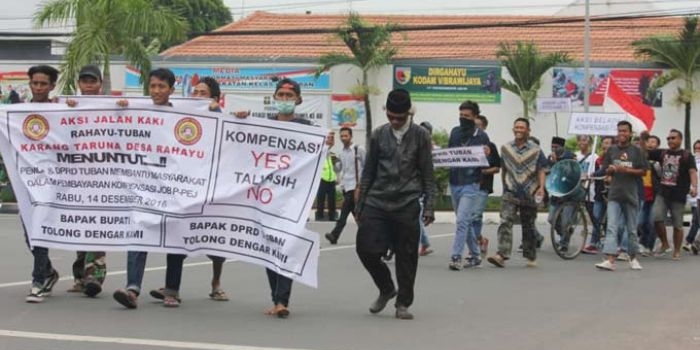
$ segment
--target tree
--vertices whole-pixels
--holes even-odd
[[[518,41],[513,44],[506,42],[501,42],[498,47],[496,54],[501,63],[508,71],[511,77],[512,81],[507,81],[501,78],[500,80],[503,88],[519,96],[523,105],[523,117],[529,118],[529,111],[533,107],[542,82],[542,77],[548,70],[561,63],[568,63],[572,61],[567,52],[553,52],[545,55],[541,53],[534,42],[526,42]]]
[[[700,32],[698,32],[698,17],[685,17],[684,26],[677,36],[662,36],[650,37],[635,41],[631,44],[635,49],[635,54],[648,60],[668,68],[667,72],[654,80],[647,92],[648,96],[653,96],[657,90],[671,82],[680,79],[683,83],[678,89],[675,100],[685,106],[684,136],[686,149],[691,150],[691,133],[690,129],[691,105],[698,92],[694,87],[693,81],[694,75],[700,72]]]
[[[330,53],[322,55],[319,59],[319,67],[317,76],[334,66],[344,64],[354,65],[362,71],[362,78],[352,90],[352,94],[363,98],[366,114],[366,141],[368,145],[372,131],[372,117],[369,97],[371,93],[377,93],[377,88],[368,85],[368,76],[370,71],[391,63],[392,58],[397,54],[398,50],[391,42],[392,30],[397,26],[393,24],[375,25],[368,24],[356,13],[350,13],[343,25],[336,30],[334,36],[340,39],[350,51],[350,55],[343,53]]]
[[[59,82],[65,94],[74,92],[77,75],[81,67],[87,64],[94,63],[103,64],[103,89],[105,94],[111,93],[111,82],[110,63],[112,55],[123,55],[129,63],[140,70],[142,82],[151,67],[150,56],[158,51],[161,41],[184,39],[188,26],[184,19],[169,9],[154,6],[150,0],[52,0],[45,3],[34,16],[35,24],[39,27],[52,24],[74,24],[75,28],[70,42],[67,47],[61,66],[61,76]],[[146,37],[153,38],[146,44],[143,39]]]
[[[209,32],[233,21],[231,14],[227,6],[225,6],[222,0],[153,0],[154,6],[160,6],[171,9],[185,19],[189,25],[190,34],[187,39],[193,38],[193,36]],[[161,44],[163,49],[182,43],[184,40],[177,40],[165,41]]]

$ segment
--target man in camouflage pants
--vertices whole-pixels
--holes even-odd
[[[537,198],[541,199],[544,195],[545,170],[547,166],[547,161],[539,146],[528,139],[530,131],[529,121],[524,118],[517,118],[514,123],[513,130],[515,139],[501,147],[503,190],[501,210],[501,223],[498,229],[498,252],[494,255],[487,258],[490,263],[501,268],[505,267],[505,261],[509,259],[512,249],[512,227],[519,211],[522,226],[523,244],[523,255],[527,260],[527,267],[536,267],[536,242],[534,225],[537,214]]]

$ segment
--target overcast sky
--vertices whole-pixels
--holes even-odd
[[[403,14],[499,14],[522,15],[553,15],[568,5],[577,2],[583,3],[584,0],[491,0],[487,1],[465,0],[223,0],[226,5],[230,7],[236,21],[241,15],[259,11],[303,13],[307,11],[314,13],[342,13],[352,10],[362,13]],[[593,12],[612,8],[615,13],[678,11],[700,13],[700,0],[591,0]],[[43,0],[2,0],[2,13],[0,13],[0,31],[32,31],[31,17]],[[583,6],[574,4],[573,9],[578,9],[583,16]]]

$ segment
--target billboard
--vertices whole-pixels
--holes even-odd
[[[624,69],[602,68],[591,68],[589,71],[590,94],[589,101],[592,106],[602,106],[607,88],[607,78],[610,77],[626,93],[633,96],[639,96],[645,104],[654,107],[662,107],[662,95],[660,90],[651,96],[648,96],[647,92],[654,81],[664,73],[659,69]],[[571,99],[573,104],[578,106],[583,105],[584,93],[585,74],[583,68],[553,68],[553,86],[552,97],[566,97]]]
[[[497,66],[468,66],[424,65],[394,65],[393,88],[403,88],[410,92],[412,100],[416,101],[439,102],[450,102],[459,103],[465,100],[470,100],[480,103],[501,103],[501,88],[499,80],[501,76],[501,68]]]

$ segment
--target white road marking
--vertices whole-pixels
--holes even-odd
[[[4,330],[0,329],[0,336],[9,337],[60,341],[83,342],[104,343],[128,345],[139,346],[147,346],[171,348],[212,350],[303,350],[301,349],[277,348],[247,346],[210,343],[168,341],[164,340],[131,338],[109,337],[86,336],[78,335],[31,332]]]
[[[320,252],[327,252],[355,248],[354,244],[346,245],[332,246],[320,249]],[[32,283],[29,279],[28,281],[12,282],[0,284],[0,289],[5,288],[21,286],[27,286]],[[194,267],[210,265],[211,261],[202,261],[204,262],[187,263],[182,266],[184,267]],[[166,266],[159,266],[155,267],[146,267],[145,272],[161,271],[166,269]],[[122,275],[126,274],[126,270],[122,270],[118,271],[108,271],[108,276]],[[444,234],[430,235],[430,238],[441,238],[453,236],[454,232],[449,234]],[[64,276],[58,280],[61,281],[72,280],[73,276]],[[227,260],[227,263],[232,262],[237,262],[234,260]]]

